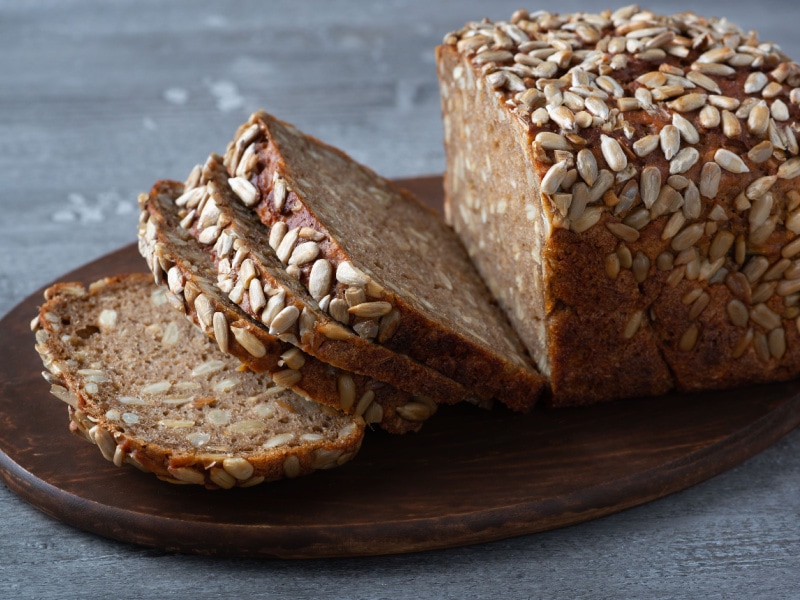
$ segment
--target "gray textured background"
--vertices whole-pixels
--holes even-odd
[[[181,178],[210,151],[219,151],[251,111],[263,107],[346,151],[389,177],[440,173],[444,165],[433,49],[445,33],[479,17],[506,18],[521,2],[438,2],[434,0],[279,2],[138,1],[64,0],[15,2],[0,0],[0,314],[4,314],[31,292],[61,274],[135,240],[135,198],[158,178]],[[0,598],[148,597],[405,598],[800,598],[800,432],[796,432],[740,467],[687,491],[619,515],[553,532],[460,549],[394,557],[298,562],[220,560],[160,553],[96,538],[46,517],[0,486]],[[707,15],[722,15],[779,43],[791,56],[800,57],[800,3],[787,1],[731,4],[714,0],[695,6],[688,2],[651,2],[647,7],[668,12],[692,9]],[[558,11],[601,10],[609,4],[561,1]]]

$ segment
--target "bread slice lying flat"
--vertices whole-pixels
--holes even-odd
[[[139,197],[142,210],[139,234],[139,249],[158,282],[166,282],[169,287],[167,297],[172,304],[217,343],[221,350],[236,357],[255,372],[268,372],[275,382],[307,398],[346,412],[363,416],[367,423],[377,423],[392,434],[418,430],[422,422],[435,412],[437,406],[427,398],[414,396],[368,377],[332,367],[275,335],[259,320],[252,319],[217,286],[217,273],[210,253],[180,225],[181,218],[174,201],[183,194],[184,186],[176,182],[163,181],[155,184],[149,195]],[[275,298],[283,303],[276,289],[269,298]],[[270,304],[261,287],[263,304]]]
[[[527,409],[535,402],[545,381],[533,366],[502,312],[498,309],[454,232],[432,211],[424,207],[413,197],[339,151],[260,111],[239,129],[225,156],[225,164],[231,177],[231,186],[242,202],[270,228],[270,238],[280,258],[329,315],[363,339],[410,357],[475,391],[482,398],[495,397],[514,409]],[[300,237],[303,231],[313,232],[313,237]]]
[[[229,186],[227,174],[219,157],[212,155],[205,164],[199,187],[187,192],[187,198],[200,191],[204,203],[194,219],[190,213],[181,222],[212,254],[217,268],[220,288],[245,311],[281,338],[294,344],[306,352],[334,366],[372,377],[413,394],[420,394],[440,403],[456,403],[474,396],[469,389],[425,365],[357,335],[326,313],[293,274],[291,267],[297,263],[285,267],[279,254],[270,247],[270,231],[242,204]],[[360,305],[367,308],[376,304],[380,310],[385,304],[364,300]],[[304,240],[315,234],[303,232]]]
[[[305,399],[273,383],[267,375],[250,372],[236,359],[221,352],[212,341],[170,306],[165,287],[155,287],[149,275],[133,274],[104,279],[86,288],[80,283],[58,284],[46,290],[45,301],[34,324],[38,351],[48,372],[44,376],[52,384],[51,393],[68,404],[72,431],[96,444],[104,457],[118,466],[128,462],[169,482],[205,485],[209,488],[243,487],[341,465],[356,455],[364,436],[364,420]]]

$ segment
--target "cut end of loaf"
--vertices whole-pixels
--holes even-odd
[[[475,21],[448,35],[437,51],[447,155],[446,213],[480,271],[550,383],[555,404],[577,404],[678,390],[709,389],[795,377],[800,371],[798,225],[800,160],[797,137],[800,96],[800,68],[773,45],[723,19],[708,19],[689,13],[665,16],[630,5],[615,12],[562,14],[518,11],[507,21]]]

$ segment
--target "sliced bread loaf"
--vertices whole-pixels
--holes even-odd
[[[198,484],[211,488],[247,487],[266,481],[297,476],[343,464],[356,454],[364,436],[364,421],[303,398],[273,383],[266,374],[255,374],[219,350],[212,341],[169,306],[165,287],[154,287],[149,275],[135,274],[103,279],[86,288],[80,283],[58,284],[46,290],[45,301],[34,323],[38,351],[48,372],[43,375],[51,384],[51,393],[68,404],[72,430],[98,446],[103,456],[118,466],[128,462],[169,482]]]
[[[514,409],[530,409],[543,387],[545,381],[533,366],[517,336],[490,295],[454,232],[432,211],[405,192],[341,152],[260,111],[239,129],[225,156],[225,164],[231,176],[230,184],[243,205],[250,208],[251,221],[260,220],[271,228],[269,239],[279,258],[330,315],[365,340],[412,358],[473,390],[482,398],[495,397]],[[303,237],[301,232],[310,232],[312,237]]]
[[[259,321],[252,319],[216,286],[217,275],[210,254],[180,226],[175,201],[183,192],[183,185],[176,182],[163,181],[157,183],[148,195],[140,196],[142,212],[139,235],[139,247],[157,281],[167,283],[169,290],[166,295],[169,301],[214,340],[222,351],[233,355],[255,372],[268,372],[276,383],[312,400],[361,416],[369,423],[377,423],[389,432],[400,433],[418,430],[422,423],[436,411],[436,404],[426,398],[412,395],[365,376],[335,368],[309,355],[290,343],[270,334],[268,328]]]
[[[189,230],[213,255],[219,276],[218,286],[247,313],[267,326],[273,334],[296,345],[308,353],[336,367],[369,376],[414,394],[421,394],[438,402],[453,403],[472,398],[474,394],[462,385],[412,358],[357,335],[327,314],[297,279],[299,268],[311,268],[307,259],[298,257],[303,249],[317,243],[309,241],[286,260],[288,266],[282,262],[284,247],[277,245],[277,252],[270,246],[270,231],[242,204],[229,186],[227,173],[220,159],[212,155],[206,163],[197,188],[189,189],[177,205],[162,208],[163,212],[172,211],[173,219]],[[184,200],[201,203],[181,220],[177,216],[188,209],[179,206]],[[386,303],[362,300],[359,306],[366,308],[377,306],[382,311]],[[315,233],[302,231],[305,240],[313,237]]]

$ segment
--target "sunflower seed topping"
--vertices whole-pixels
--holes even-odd
[[[371,279],[349,261],[341,261],[337,267],[336,272],[336,280],[340,283],[350,286],[365,286]]]
[[[299,309],[296,306],[290,305],[282,309],[272,320],[270,324],[270,335],[279,335],[283,333],[293,326],[299,317],[300,313]]]
[[[607,163],[612,170],[618,172],[625,169],[627,165],[627,158],[618,141],[611,137],[601,134],[601,150]]]
[[[249,181],[242,177],[229,178],[228,183],[235,194],[247,207],[254,206],[258,201],[258,189]]]
[[[727,149],[721,148],[715,152],[714,159],[717,164],[728,172],[739,174],[749,172],[749,169],[740,157]]]

